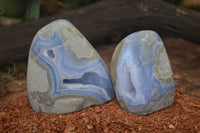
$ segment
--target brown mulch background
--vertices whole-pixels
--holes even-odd
[[[200,133],[200,61],[200,46],[180,39],[175,40],[173,39],[164,40],[170,60],[174,74],[176,92],[175,90],[175,99],[173,105],[165,109],[149,115],[143,116],[132,115],[131,113],[127,113],[121,109],[116,99],[104,104],[97,106],[89,107],[81,111],[67,114],[59,114],[61,115],[51,114],[37,113],[33,111],[29,102],[26,91],[26,79],[18,79],[5,85],[6,89],[9,93],[7,96],[0,98],[0,133],[5,132],[65,132],[63,133],[72,132],[89,132],[93,133],[98,132],[112,133],[119,132],[133,132],[131,133],[140,132],[171,132],[193,132]],[[110,61],[115,45],[103,45],[96,48],[108,66],[110,66]]]

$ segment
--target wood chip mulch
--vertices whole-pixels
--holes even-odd
[[[28,99],[27,93],[25,92],[20,95],[5,102],[0,104],[0,133],[7,132],[62,132],[66,133],[71,132],[85,132],[98,133],[103,132],[108,133],[123,132],[127,133],[144,132],[182,132],[180,133],[189,132],[200,132],[200,99],[191,97],[182,93],[180,90],[176,89],[175,93],[175,97],[174,104],[167,108],[155,113],[149,115],[143,116],[139,116],[127,113],[121,109],[116,99],[113,100],[105,104],[98,106],[89,107],[81,111],[67,114],[59,114],[61,115],[51,114],[37,113],[33,111]]]
[[[129,133],[129,132],[133,133],[137,132],[146,133],[150,132],[159,133],[177,133],[200,133],[200,61],[200,46],[181,39],[169,39],[164,41],[170,60],[174,74],[175,84],[176,89],[174,103],[170,107],[149,115],[143,116],[139,116],[128,113],[122,110],[116,99],[104,104],[97,106],[89,107],[81,111],[67,114],[59,114],[61,115],[38,113],[34,112],[29,102],[26,90],[26,79],[16,80],[4,85],[8,94],[0,98],[0,133],[14,132],[25,133],[37,132],[38,133],[44,132],[55,133],[66,133],[70,132],[83,133],[89,132],[94,133]],[[110,62],[115,45],[103,45],[96,48],[109,68],[110,66]]]

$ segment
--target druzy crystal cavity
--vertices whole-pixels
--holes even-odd
[[[143,115],[155,112],[162,109],[167,107],[173,103],[174,95],[174,84],[173,75],[168,57],[165,48],[161,39],[158,34],[152,31],[140,31],[129,35],[119,43],[115,50],[112,58],[111,67],[111,72],[113,83],[115,89],[116,95],[120,105],[125,111],[130,112],[137,115]]]
[[[29,56],[27,78],[27,82],[28,94],[30,102],[35,112],[54,113],[58,114],[78,111],[86,107],[93,105],[98,105],[109,101],[115,97],[114,91],[110,77],[109,72],[105,64],[95,50],[91,45],[85,38],[69,21],[65,20],[57,20],[47,25],[37,32],[34,38],[30,49]]]

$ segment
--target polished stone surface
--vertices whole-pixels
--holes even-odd
[[[86,107],[94,105],[98,105],[109,101],[115,97],[115,95],[110,76],[109,72],[105,64],[94,48],[91,45],[85,38],[69,21],[65,20],[57,20],[47,25],[37,32],[33,40],[30,50],[29,56],[27,78],[27,82],[28,94],[30,102],[35,112],[54,113],[58,114],[78,111]]]
[[[174,97],[174,84],[173,75],[168,57],[165,48],[161,39],[158,34],[152,31],[140,31],[129,35],[119,43],[115,50],[112,58],[111,67],[111,72],[113,83],[115,89],[116,95],[120,105],[125,111],[130,112],[137,115],[143,115],[155,112],[161,109],[165,108],[173,103]]]

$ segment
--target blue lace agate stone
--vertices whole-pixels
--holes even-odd
[[[142,31],[131,34],[121,41],[116,48],[113,55],[111,65],[111,73],[114,86],[117,98],[121,107],[126,111],[138,115],[144,115],[155,112],[168,106],[172,104],[174,99],[174,86],[173,75],[168,57],[165,48],[161,39],[158,34],[152,31]]]
[[[71,23],[66,20],[57,20],[47,25],[40,30],[38,32],[34,38],[31,46],[29,56],[27,78],[27,82],[28,94],[30,102],[35,112],[54,113],[58,114],[78,111],[86,107],[93,105],[98,105],[109,101],[115,97],[114,89],[113,88],[108,69],[107,68],[103,61],[95,50],[91,45],[75,27]]]

